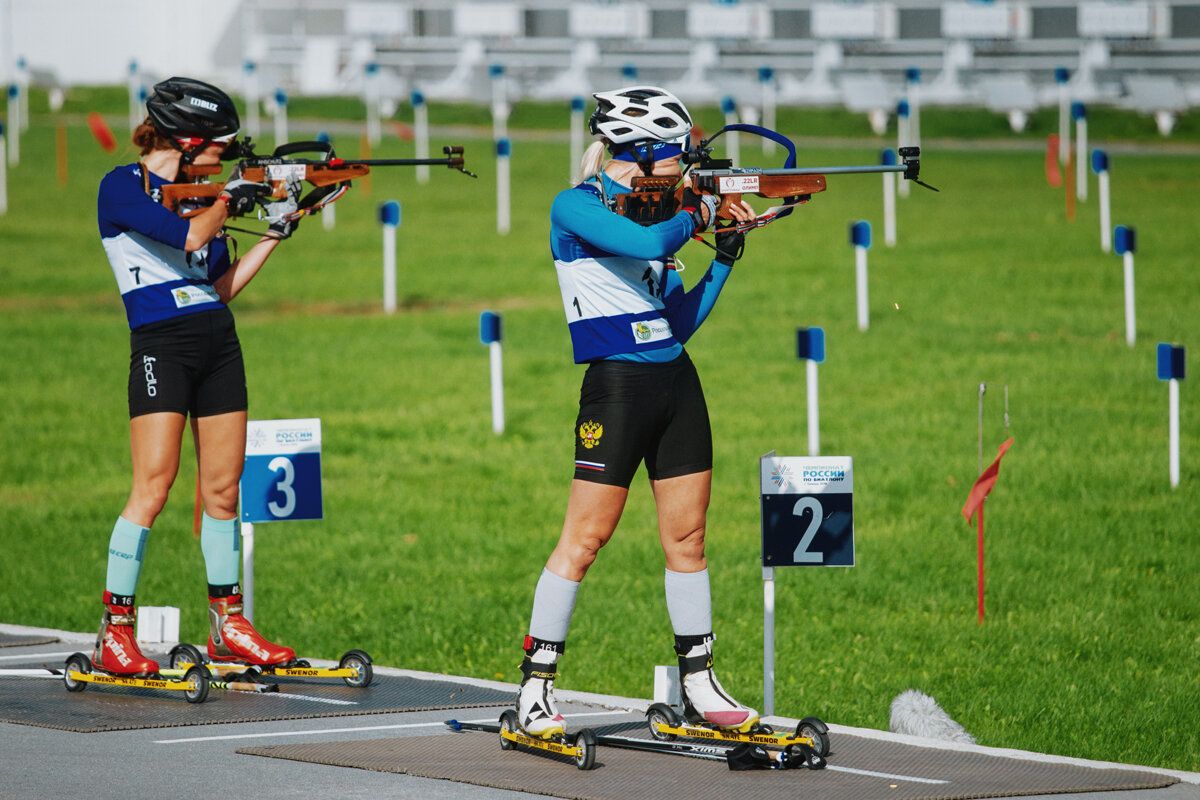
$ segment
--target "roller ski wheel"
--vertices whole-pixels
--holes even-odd
[[[76,680],[70,675],[72,671],[87,674],[92,673],[92,662],[85,654],[77,652],[71,655],[66,661],[63,676],[65,688],[70,692],[81,692],[86,688],[87,682]]]
[[[582,729],[574,738],[573,744],[580,750],[574,761],[576,767],[581,770],[590,770],[594,768],[598,743],[595,734],[589,729]]]
[[[516,710],[508,709],[502,713],[499,719],[500,733],[500,746],[503,751],[509,751],[516,748],[516,744],[512,741],[504,736],[505,733],[516,733],[520,732]]]
[[[353,688],[365,688],[370,685],[373,679],[372,658],[363,650],[353,649],[346,652],[342,657],[339,663],[339,669],[353,669],[358,673],[354,676],[342,678],[345,684]]]
[[[206,663],[205,659],[198,648],[190,644],[183,643],[177,645],[171,649],[168,658],[168,662],[171,669],[181,669],[187,666],[201,666]]]
[[[683,721],[676,711],[668,704],[656,703],[650,706],[646,713],[647,724],[651,735],[656,741],[675,741],[679,738],[676,734],[661,730],[662,727],[680,727]]]
[[[207,668],[199,664],[189,667],[182,680],[190,685],[184,692],[186,701],[192,704],[203,703],[209,694],[210,682]]]
[[[812,748],[822,760],[830,753],[829,728],[821,719],[814,717],[806,717],[797,725],[796,736],[811,739],[813,743]]]

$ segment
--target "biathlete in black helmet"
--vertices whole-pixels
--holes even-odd
[[[204,511],[200,539],[207,572],[210,630],[208,653],[214,660],[283,665],[296,659],[293,649],[266,641],[242,615],[239,575],[238,487],[244,460],[247,412],[247,390],[241,349],[228,303],[252,280],[281,241],[291,234],[301,184],[289,185],[287,199],[266,206],[271,225],[270,232],[238,258],[231,258],[222,230],[228,215],[252,211],[270,187],[233,177],[212,206],[185,220],[159,203],[161,186],[178,180],[182,164],[213,165],[233,156],[240,118],[230,97],[219,88],[197,80],[175,77],[157,84],[147,102],[148,117],[133,133],[133,143],[141,148],[141,161],[115,168],[102,179],[97,200],[100,239],[113,269],[131,330],[131,355],[128,388],[133,486],[109,540],[103,616],[92,661],[98,668],[121,676],[158,673],[159,665],[139,651],[134,630],[136,589],[152,526],[164,506],[178,470],[182,435],[189,415],[195,441]]]
[[[717,229],[717,257],[694,288],[685,292],[673,255],[694,235],[715,225],[715,198],[685,191],[683,209],[667,221],[644,227],[614,212],[614,201],[637,175],[680,176],[680,158],[693,126],[684,104],[670,92],[647,85],[594,94],[598,106],[590,119],[590,131],[599,137],[584,154],[579,185],[560,193],[552,204],[550,238],[576,363],[587,363],[575,426],[575,470],[561,536],[542,572],[535,591],[518,704],[519,723],[531,736],[550,737],[562,734],[564,721],[551,693],[580,582],[618,524],[634,473],[644,461],[658,510],[659,534],[665,557],[665,587],[687,718],[725,729],[748,730],[758,721],[758,712],[732,699],[713,673],[710,585],[704,546],[712,473],[712,439],[703,391],[694,367],[683,347],[709,314],[742,249],[742,234]],[[730,212],[738,222],[753,219],[754,209],[740,203]]]

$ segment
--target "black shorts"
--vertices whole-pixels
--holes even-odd
[[[159,412],[176,412],[197,417],[247,410],[247,392],[243,359],[232,314],[226,306],[215,309],[186,315],[144,326],[131,332],[131,358],[128,394],[130,417]]]
[[[664,364],[605,361],[593,362],[586,371],[580,394],[580,412],[575,424],[575,478],[600,483],[628,487],[640,463],[644,460],[650,479],[657,480],[711,470],[712,452],[711,430],[702,387],[693,364],[685,351],[674,361]]]

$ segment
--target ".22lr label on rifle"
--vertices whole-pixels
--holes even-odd
[[[269,180],[274,181],[287,180],[292,177],[294,177],[299,180],[304,180],[306,174],[307,166],[303,164],[277,164],[277,165],[267,165],[267,175]]]
[[[718,178],[718,194],[750,193],[759,191],[759,175],[733,175],[731,176],[722,176]]]

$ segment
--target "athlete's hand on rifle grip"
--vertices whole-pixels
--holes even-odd
[[[730,267],[744,254],[745,240],[745,233],[737,230],[737,222],[725,227],[718,226],[716,230],[715,241],[716,254],[714,260]]]
[[[260,198],[270,194],[271,190],[268,185],[249,181],[239,178],[235,178],[226,183],[221,193],[221,197],[226,197],[229,216],[242,216],[252,211]]]
[[[701,194],[694,192],[690,185],[685,185],[682,196],[682,210],[687,211],[692,217],[695,224],[695,233],[703,233],[715,222],[717,209],[719,204],[717,198],[709,194]]]

